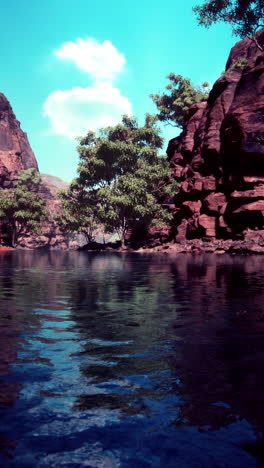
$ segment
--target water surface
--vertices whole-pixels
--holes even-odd
[[[264,426],[264,311],[263,306],[264,258],[256,256],[173,255],[125,253],[47,252],[19,252],[0,252],[0,467],[67,467],[130,468],[255,467],[262,466],[251,452],[256,440],[262,437]]]

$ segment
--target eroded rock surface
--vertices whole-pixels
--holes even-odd
[[[174,200],[176,212],[174,217],[173,238],[179,242],[194,239],[212,240],[217,239],[252,239],[257,237],[257,232],[263,230],[264,210],[264,55],[256,46],[253,40],[249,38],[237,43],[232,49],[226,65],[226,71],[217,81],[212,89],[207,103],[203,102],[192,106],[189,112],[187,125],[180,136],[170,141],[167,152],[170,161],[171,175],[179,181],[179,191]],[[235,65],[244,58],[244,68]],[[258,34],[264,34],[263,30]]]
[[[26,134],[21,130],[19,121],[17,120],[10,104],[4,94],[0,93],[0,189],[12,189],[20,171],[25,169],[34,168],[38,171],[38,165],[34,154],[31,148]],[[40,195],[46,201],[46,205],[51,217],[50,221],[43,223],[41,235],[29,235],[23,238],[20,238],[18,247],[33,248],[49,247],[52,248],[67,248],[76,245],[76,240],[71,236],[67,236],[60,231],[52,219],[53,215],[58,213],[60,208],[60,202],[58,196],[58,190],[69,187],[67,183],[56,177],[44,174],[42,176],[42,186]]]
[[[4,94],[0,93],[0,181],[1,187],[6,188],[11,187],[14,180],[19,172],[24,169],[33,168],[38,169],[37,161],[28,141],[27,135],[21,130],[19,121],[17,120],[9,102]]]

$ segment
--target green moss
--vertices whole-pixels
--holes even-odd
[[[233,73],[237,71],[243,71],[248,64],[248,60],[244,58],[240,58],[242,59],[239,59],[234,63],[233,64],[230,68],[223,73],[224,74],[229,74]]]

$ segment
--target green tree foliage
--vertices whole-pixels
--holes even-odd
[[[258,30],[264,27],[264,4],[263,0],[205,0],[201,6],[198,5],[193,8],[193,10],[197,16],[198,22],[201,26],[209,27],[213,24],[219,21],[230,23],[234,34],[239,36],[242,38],[254,36]],[[254,39],[260,49],[263,50],[263,44],[258,41],[255,37]]]
[[[63,231],[75,233],[82,233],[85,237],[87,242],[92,242],[94,239],[94,232],[97,227],[95,212],[95,204],[86,188],[76,179],[71,185],[69,189],[60,191],[59,196],[61,200],[61,207],[62,207],[60,215],[55,215],[55,220],[59,226]]]
[[[10,242],[13,247],[15,247],[19,236],[29,233],[40,233],[40,223],[48,217],[45,207],[45,202],[40,198],[39,193],[41,182],[40,175],[33,167],[32,169],[22,170],[19,175],[14,190],[0,190],[0,217],[2,225],[6,225],[8,233],[10,234]]]
[[[168,93],[150,95],[157,107],[159,112],[157,116],[159,120],[176,127],[183,128],[185,123],[186,115],[186,111],[194,104],[203,101],[207,101],[209,85],[206,81],[200,86],[193,86],[190,80],[183,77],[183,76],[170,73],[167,77],[170,82],[166,87]]]
[[[81,232],[89,227],[93,229],[96,223],[109,233],[118,233],[123,246],[127,231],[143,225],[158,224],[168,222],[171,217],[158,201],[169,196],[176,188],[159,182],[168,178],[168,167],[165,159],[158,156],[158,151],[162,146],[163,141],[156,126],[156,118],[147,114],[144,126],[139,128],[136,118],[124,116],[120,124],[100,130],[98,135],[90,131],[85,137],[80,139],[78,149],[80,160],[78,171],[79,175],[72,183],[67,193],[62,194],[63,211],[60,224],[70,231]],[[70,204],[74,199],[74,205]]]
[[[171,218],[170,214],[162,206],[158,201],[165,197],[164,187],[160,182],[162,178],[167,177],[168,174],[164,158],[157,158],[156,162],[151,164],[145,161],[139,161],[133,172],[130,171],[120,176],[112,185],[101,188],[98,192],[98,212],[99,218],[104,225],[106,232],[117,232],[121,241],[122,245],[124,245],[126,233],[130,229],[142,229],[143,226],[161,226],[169,222]]]

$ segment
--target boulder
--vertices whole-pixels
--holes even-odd
[[[217,215],[217,214],[221,212],[221,208],[225,205],[226,201],[226,195],[220,192],[212,192],[205,198],[203,204],[205,212]]]
[[[199,226],[205,229],[205,236],[208,237],[215,237],[216,225],[216,221],[215,217],[207,216],[206,214],[202,214],[199,218],[198,220]]]

